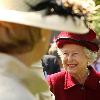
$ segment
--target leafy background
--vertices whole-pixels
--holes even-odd
[[[96,32],[99,37],[100,35],[100,0],[94,0],[96,4],[96,6],[99,6],[99,10],[98,8],[95,13],[91,14],[91,17],[93,20],[91,25]]]

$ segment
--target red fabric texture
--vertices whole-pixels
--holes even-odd
[[[70,74],[65,71],[60,72],[52,75],[48,76],[48,82],[50,86],[51,91],[53,92],[55,96],[55,100],[98,100],[100,97],[100,73],[95,72],[93,68],[90,67],[90,74],[87,79],[84,85],[79,84]]]

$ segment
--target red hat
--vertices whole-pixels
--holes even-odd
[[[62,48],[64,44],[68,44],[66,43],[71,44],[75,44],[83,46],[89,49],[90,50],[95,51],[93,52],[97,52],[99,48],[98,49],[98,45],[93,41],[96,39],[96,34],[93,30],[89,29],[91,30],[86,34],[78,34],[67,32],[62,32],[57,36],[56,43],[58,48]]]

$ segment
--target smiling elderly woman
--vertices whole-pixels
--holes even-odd
[[[62,62],[63,66],[65,69],[66,70],[52,75],[48,76],[48,80],[50,87],[51,91],[54,93],[55,97],[56,100],[94,100],[98,98],[100,98],[100,74],[97,74],[93,68],[89,65],[93,60],[94,59],[91,59],[94,54],[98,51],[98,47],[94,42],[96,35],[94,31],[92,30],[90,30],[87,34],[83,35],[80,35],[67,32],[61,32],[58,36],[56,40],[57,47],[58,49],[58,54],[60,55]]]

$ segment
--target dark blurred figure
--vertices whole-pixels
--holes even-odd
[[[62,62],[59,55],[58,56],[57,47],[55,41],[52,43],[51,44],[51,45],[48,51],[49,56],[50,55],[53,55],[57,57],[59,65],[61,70],[63,69]]]
[[[57,57],[53,55],[44,55],[42,59],[41,58],[43,69],[43,70],[45,77],[48,75],[56,73],[60,71],[60,66],[58,61],[59,61]]]

